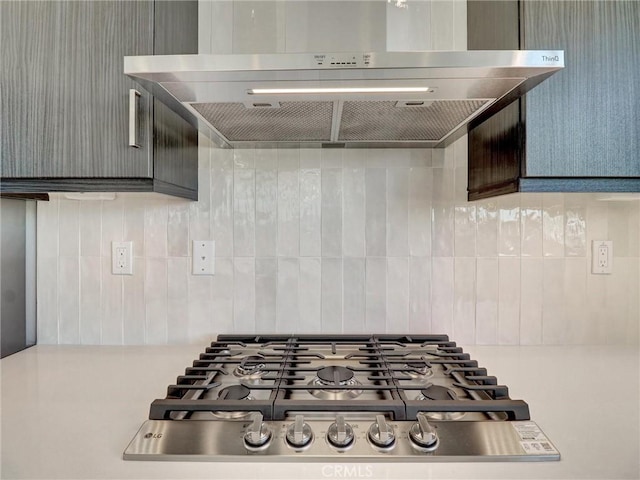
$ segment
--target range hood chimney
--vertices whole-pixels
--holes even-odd
[[[309,148],[327,146],[363,147],[444,147],[466,132],[470,121],[483,121],[565,66],[563,51],[427,51],[415,52],[187,55],[125,57],[124,72],[192,124],[208,134],[219,146],[232,148],[277,146]]]

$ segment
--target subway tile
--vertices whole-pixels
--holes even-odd
[[[193,292],[195,297],[200,303],[201,312],[192,309],[191,299],[193,290],[190,282],[190,341],[198,341],[206,338],[213,339],[215,333],[233,333],[234,267],[232,258],[216,258],[216,274],[212,277],[200,276],[201,282],[207,284],[202,287],[201,293]],[[190,281],[197,286],[196,276],[190,276]]]
[[[564,307],[565,306],[564,291],[565,258],[545,258],[543,261],[543,300],[542,323],[542,340],[543,344],[564,344],[567,340],[567,326]]]
[[[158,200],[148,201],[145,207],[144,232],[145,252],[147,258],[155,257],[158,258],[167,256],[168,249],[167,246],[167,233],[168,209],[166,201]],[[104,231],[105,225],[103,225],[103,244],[110,234]],[[105,218],[103,208],[103,219]]]
[[[467,13],[466,2],[453,2],[453,16],[454,20],[453,25],[453,50],[459,51],[463,51],[467,50]]]
[[[300,149],[299,154],[299,166],[300,170],[321,169],[321,161],[322,149]],[[295,168],[295,165],[292,166]]]
[[[565,211],[565,229],[564,234],[565,248],[564,255],[567,257],[585,257],[587,253],[586,216],[586,207],[582,205],[577,205],[571,206],[567,205]]]
[[[129,345],[142,345],[146,343],[146,313],[145,280],[146,270],[145,265],[146,259],[143,257],[134,257],[133,268],[133,275],[123,276],[123,336],[124,344]]]
[[[299,331],[303,333],[320,333],[322,326],[322,321],[321,314],[322,310],[321,295],[321,259],[318,257],[299,258],[299,283],[295,284],[296,290],[291,293],[299,295],[299,320],[298,327],[291,331]]]
[[[521,233],[520,228],[521,224],[520,215],[520,208],[519,195],[507,195],[503,196],[498,199],[498,256],[520,256],[521,252]]]
[[[332,168],[327,168],[321,170],[321,207],[322,211],[321,220],[321,251],[323,257],[338,257],[342,255],[342,233],[343,211],[342,207],[343,187],[342,169]]]
[[[255,316],[256,318],[255,304],[256,300],[255,295],[255,285],[256,281],[255,268],[255,262],[254,258],[240,258],[236,257],[234,260],[234,316],[233,320],[234,324],[234,331],[238,333],[253,333],[256,331]]]
[[[366,286],[366,281],[365,258],[362,257],[358,258],[343,258],[343,317],[344,333],[361,333],[365,331],[366,297],[365,298]]]
[[[387,169],[367,168],[365,174],[366,220],[365,224],[366,256],[386,256],[386,247],[387,209],[385,192],[387,188]]]
[[[301,310],[300,299],[303,293],[300,287],[300,263],[301,259],[288,257],[278,258],[277,299],[277,312],[276,333],[298,331],[300,327],[305,328],[309,326],[305,323],[308,319],[300,315]],[[320,322],[318,322],[318,331],[320,331]]]
[[[86,201],[84,202],[79,202],[79,221],[80,253],[81,256],[101,256],[102,201]],[[139,220],[140,230],[143,234],[143,218]]]
[[[59,283],[58,280],[58,257],[38,257],[37,274],[37,342],[40,344],[55,344],[59,343],[58,324]]]
[[[80,272],[80,267],[79,258],[76,253],[76,257],[60,257],[58,266],[59,270],[58,279],[59,284],[63,286],[59,299],[58,305],[59,339],[59,344],[77,344],[80,340],[79,318],[80,312],[80,286],[79,282]]]
[[[330,168],[336,168],[341,169],[343,166],[343,149],[336,149],[329,148],[325,149],[321,149],[321,169]]]
[[[475,344],[476,292],[476,259],[472,258],[456,257],[454,261],[454,279],[453,334],[456,342],[465,345]]]
[[[521,271],[521,263],[520,258],[503,257],[498,259],[499,280],[498,289],[498,343],[508,345],[518,345],[520,341],[520,317]]]
[[[490,257],[497,256],[498,250],[498,208],[495,199],[483,200],[476,202],[476,253],[478,257]]]
[[[345,168],[343,171],[343,229],[342,233],[343,255],[346,257],[364,257],[366,252],[365,230],[366,208],[365,183],[365,168]]]
[[[321,256],[321,172],[320,168],[305,169],[300,171],[300,257]]]
[[[265,333],[274,332],[276,327],[277,313],[277,258],[255,258],[255,329],[256,333]]]
[[[278,256],[291,257],[297,257],[299,254],[300,232],[299,170],[299,155],[297,151],[293,149],[280,149],[278,153],[278,244],[277,252]]]
[[[255,240],[256,200],[255,169],[243,166],[249,163],[247,160],[240,169],[237,162],[234,172],[234,186],[233,190],[234,204],[234,228],[233,232],[234,248],[234,255],[237,257],[247,257],[255,255]]]
[[[433,181],[432,200],[435,205],[452,205],[454,202],[454,189],[455,177],[453,168],[439,168],[432,168]]]
[[[575,344],[585,344],[592,343],[589,334],[594,330],[587,324],[590,320],[587,310],[587,292],[588,258],[565,258],[563,285],[564,313],[567,326],[566,333],[566,343]]]
[[[401,332],[410,333],[409,328],[409,261],[408,257],[389,257],[387,260],[387,290],[386,327],[385,331],[390,333]]]
[[[107,257],[102,257],[102,274],[101,297],[102,314],[101,323],[101,342],[105,345],[120,345],[124,344],[123,305],[123,276],[111,274],[111,256]]]
[[[409,216],[409,168],[390,168],[387,172],[387,242],[387,255],[390,257],[407,257],[409,250],[408,244]]]
[[[133,245],[133,257],[145,257],[145,252],[144,248],[145,240],[145,236],[144,232],[145,226],[145,202],[137,196],[128,195],[123,197],[124,205],[124,229],[123,238],[127,241],[131,241]],[[100,255],[99,246],[96,253],[92,248],[85,253],[84,229],[81,232],[81,255]],[[95,234],[89,234],[91,235],[87,241],[88,246],[91,247],[92,243],[91,236]],[[82,229],[83,214],[81,206],[81,227]],[[87,223],[87,229],[92,228],[91,223]],[[87,203],[95,203],[93,202],[84,202]]]
[[[474,205],[467,206],[456,206],[454,214],[454,252],[456,257],[476,257],[476,209]]]
[[[543,195],[543,255],[546,257],[564,257],[564,199],[563,194],[548,193]]]
[[[344,169],[354,169],[365,168],[367,165],[367,157],[365,149],[345,149],[343,153],[343,165]]]
[[[254,170],[256,165],[256,150],[252,148],[242,148],[238,149],[234,149],[233,154],[234,170]]]
[[[173,257],[187,257],[189,254],[189,203],[185,202],[173,202],[168,205],[167,236],[167,244],[168,256]]]
[[[520,227],[521,253],[522,257],[542,257],[542,194],[536,193],[522,193],[520,196],[521,207],[520,214],[521,223]]]
[[[366,270],[366,315],[365,321],[366,331],[373,332],[381,332],[385,331],[386,323],[386,310],[387,272],[386,274],[387,263],[385,257],[367,257],[365,266]]]
[[[80,257],[80,303],[79,326],[79,343],[89,345],[97,345],[101,344],[101,324],[103,312],[102,311],[101,295],[102,275],[102,259],[98,256],[92,256],[90,257]]]
[[[189,220],[190,238],[198,240],[205,239],[210,239],[214,228],[217,224],[213,223],[214,219],[212,216],[211,203],[211,181],[210,179],[212,172],[210,167],[207,166],[211,164],[207,155],[205,164],[202,159],[198,171],[198,202],[190,202]]]
[[[102,210],[102,244],[101,251],[103,256],[111,256],[112,246],[112,242],[125,240],[124,236],[124,199],[118,195],[115,200],[107,201],[103,201]],[[164,235],[164,247],[166,251],[166,206],[164,212],[163,225],[156,225]],[[152,229],[151,232],[157,232]]]
[[[343,330],[343,317],[342,319],[343,303],[342,295],[343,291],[343,267],[341,258],[333,258],[323,257],[321,267],[321,287],[322,333],[341,333]]]
[[[255,253],[257,257],[275,257],[277,252],[277,230],[278,226],[277,215],[278,191],[277,150],[273,149],[256,150],[255,191],[255,208],[256,212],[255,231]]]
[[[167,285],[168,281],[167,270],[167,258],[155,258],[150,256],[146,258],[145,267],[145,315],[146,321],[145,326],[146,338],[146,342],[151,345],[162,344],[166,344],[168,340],[167,335]]]
[[[498,258],[477,258],[476,289],[476,343],[481,344],[496,345],[498,340],[498,296],[499,292],[498,283]]]
[[[412,256],[429,256],[431,253],[431,193],[433,185],[433,179],[431,169],[423,167],[412,167],[409,171],[409,183],[408,188],[409,192],[408,219],[408,242],[409,254]]]
[[[630,217],[627,202],[609,202],[607,213],[608,235],[607,239],[614,241],[614,257],[628,257],[630,249],[630,240],[632,240],[632,244],[637,245],[640,241],[640,237],[635,237],[634,239],[630,239],[629,232]],[[62,219],[61,221],[61,229],[62,227]]]
[[[537,345],[542,343],[542,321],[543,299],[543,258],[521,258],[521,297],[520,330],[520,344],[525,345]]]
[[[410,149],[410,167],[432,167],[432,155],[433,149]]]
[[[454,257],[454,206],[450,204],[433,203],[432,208],[432,257]]]
[[[423,257],[409,257],[409,332],[422,333],[429,333],[431,329],[431,262],[429,258]]]
[[[191,259],[186,257],[169,257],[167,260],[167,276],[168,280],[167,291],[167,333],[168,343],[175,344],[184,344],[189,343],[189,278],[191,267]]]
[[[37,242],[37,255],[38,259],[45,258],[58,258],[59,254],[58,246],[59,228],[59,218],[58,213],[60,200],[51,195],[49,202],[37,201],[37,214],[36,225],[37,235],[41,240]],[[45,237],[48,241],[42,241]]]
[[[431,333],[438,334],[446,334],[453,335],[453,327],[454,291],[454,257],[432,257],[432,280],[431,284],[432,306],[432,310]]]
[[[79,205],[84,202],[72,200],[66,200],[62,199],[59,203],[59,257],[78,257],[80,254]]]
[[[201,239],[212,238],[216,243],[216,257],[231,257],[233,253],[233,235],[234,231],[233,216],[234,205],[233,184],[234,175],[232,151],[223,149],[212,149],[211,154],[210,187],[210,199],[205,199],[199,194],[200,199],[198,203],[210,200],[210,211],[205,208],[200,208],[196,205],[192,206],[190,230],[191,238],[196,239],[195,235],[206,235]]]
[[[232,333],[231,329],[226,330],[214,328],[214,323],[221,320],[219,314],[221,305],[217,301],[216,294],[223,295],[218,289],[224,278],[228,283],[230,277],[231,283],[224,293],[230,294],[230,298],[225,298],[221,303],[228,303],[230,307],[233,303],[233,273],[231,259],[225,258],[216,258],[216,273],[214,277],[187,274],[188,301],[184,329],[181,333],[182,337],[186,336],[189,342],[207,342],[214,332],[225,333]],[[228,313],[229,317],[228,324],[232,325],[231,308]]]

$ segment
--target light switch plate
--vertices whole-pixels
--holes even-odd
[[[613,271],[613,242],[606,240],[594,240],[592,243],[592,274],[611,274]]]
[[[215,275],[215,242],[207,240],[194,240],[192,244],[192,275]]]
[[[132,253],[133,249],[131,241],[125,242],[120,242],[112,241],[112,274],[117,275],[133,275],[133,258]]]

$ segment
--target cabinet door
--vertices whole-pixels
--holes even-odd
[[[128,55],[147,55],[153,53],[153,1],[112,1],[20,1],[16,2],[0,2],[1,58],[0,88],[1,108],[0,123],[2,135],[0,164],[2,177],[152,177],[150,138],[150,96],[143,91],[138,108],[141,148],[129,148],[129,88],[138,88],[123,72],[123,56]]]
[[[640,87],[637,79],[640,68],[640,2],[634,1],[528,1],[524,2],[525,49],[565,49],[565,69],[544,82],[526,96],[526,177],[640,177]]]

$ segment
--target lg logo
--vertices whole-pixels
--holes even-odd
[[[373,478],[373,469],[371,465],[357,465],[353,466],[341,465],[324,465],[322,468],[322,475],[326,478]]]
[[[146,439],[150,439],[151,438],[158,439],[162,438],[162,433],[148,433],[144,435],[145,440]]]

